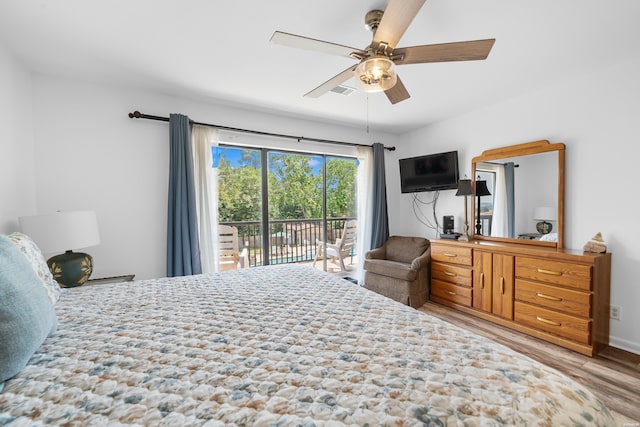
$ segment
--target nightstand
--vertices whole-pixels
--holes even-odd
[[[103,278],[89,279],[83,286],[89,285],[102,284],[114,283],[134,281],[135,274],[130,275],[126,275],[107,277]]]
[[[535,240],[539,240],[542,236],[542,234],[536,233],[522,233],[518,235],[518,239]]]

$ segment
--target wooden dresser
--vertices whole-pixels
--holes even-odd
[[[587,355],[593,356],[609,344],[609,316],[611,253],[598,254],[572,250],[485,241],[462,242],[449,240],[432,240],[431,245],[431,300]]]

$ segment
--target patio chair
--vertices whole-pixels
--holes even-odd
[[[339,262],[342,271],[348,271],[343,260],[350,255],[355,246],[357,231],[357,220],[347,220],[345,222],[341,237],[337,239],[334,244],[319,241],[317,245],[316,254],[313,264],[314,268],[317,260],[324,258],[324,248],[326,243],[326,253],[328,258]]]
[[[247,249],[245,248],[239,253],[238,235],[238,231],[237,227],[219,224],[218,227],[218,241],[219,257],[218,259],[219,271],[237,270],[237,269],[249,267]]]

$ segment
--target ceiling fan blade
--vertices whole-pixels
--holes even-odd
[[[348,68],[304,95],[306,97],[310,97],[315,98],[319,97],[332,89],[342,83],[353,77],[357,64]]]
[[[387,90],[384,92],[391,103],[395,104],[411,97],[410,96],[407,90],[402,82],[398,76],[396,84],[392,88]]]
[[[324,41],[296,35],[278,31],[275,31],[270,40],[271,42],[285,46],[298,48],[335,55],[355,58],[352,54],[363,56],[367,53],[360,49]]]
[[[426,0],[389,0],[388,4],[384,12],[380,23],[373,36],[374,48],[380,43],[386,43],[392,50],[396,46],[403,35]]]
[[[393,56],[400,56],[402,57],[394,61],[397,65],[404,64],[426,63],[439,62],[479,60],[486,59],[496,39],[457,42],[440,44],[416,46],[396,49],[393,52]]]

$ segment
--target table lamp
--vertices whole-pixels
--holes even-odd
[[[469,241],[468,228],[469,230],[468,217],[467,196],[473,195],[474,193],[471,180],[469,179],[459,179],[458,186],[456,196],[464,196],[465,206],[465,220],[464,231],[458,240],[465,242]]]
[[[73,287],[80,286],[88,280],[93,270],[93,259],[89,254],[72,251],[78,249],[98,245],[100,241],[95,211],[72,211],[49,214],[19,217],[21,231],[33,239],[43,253],[58,253],[64,250],[64,253],[49,258],[47,263],[55,280],[63,287]]]
[[[536,225],[537,232],[543,235],[550,233],[552,229],[552,225],[549,221],[555,221],[557,218],[556,210],[552,207],[536,207],[534,210],[533,219],[538,222]]]
[[[481,180],[479,175],[477,181],[476,179],[475,194],[477,198],[476,225],[476,233],[481,236],[482,227],[480,209],[481,206],[480,201],[481,196],[491,195],[486,183],[486,180]]]

